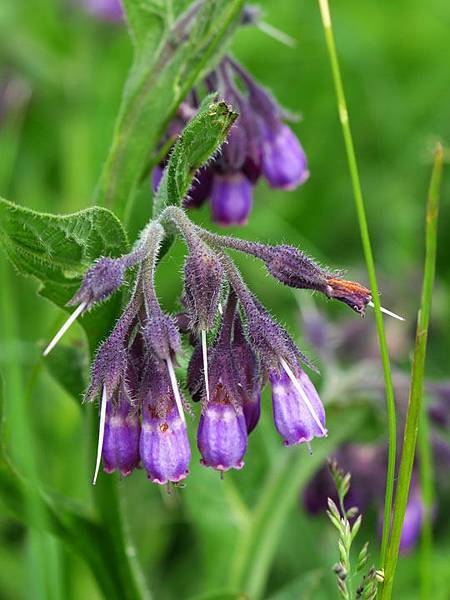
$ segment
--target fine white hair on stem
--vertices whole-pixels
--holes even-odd
[[[207,402],[209,403],[210,399],[209,382],[208,367],[207,348],[206,331],[201,329],[202,356],[203,358],[203,365],[205,385]]]
[[[95,485],[96,483],[100,467],[102,455],[104,436],[106,415],[107,395],[106,390],[106,386],[104,385],[102,390],[102,394],[100,412],[100,418],[98,440],[97,453],[95,470],[93,479],[92,484]]]
[[[389,310],[381,306],[380,307],[381,312],[396,319],[401,321],[405,321],[405,318],[396,314]],[[371,300],[368,304],[369,307],[374,308],[374,305],[372,301]]]
[[[166,361],[168,369],[169,377],[171,382],[172,390],[173,391],[179,415],[183,423],[186,423],[185,416],[183,406],[180,394],[176,377],[174,369],[172,362],[169,357]]]
[[[86,302],[82,302],[73,312],[65,322],[48,345],[43,352],[43,356],[47,356],[70,327],[74,322],[80,315],[86,307]]]
[[[295,48],[297,46],[297,42],[294,38],[270,24],[264,21],[259,21],[256,25],[258,29],[274,39],[287,46],[291,48]]]
[[[324,436],[327,436],[327,431],[322,424],[318,416],[305,392],[287,362],[280,356],[280,362],[294,386],[299,393],[313,419],[321,431]]]

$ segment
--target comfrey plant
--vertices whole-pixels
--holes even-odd
[[[274,423],[286,445],[308,443],[327,434],[324,409],[316,390],[303,367],[311,365],[282,326],[276,322],[247,286],[226,250],[231,248],[256,257],[263,262],[273,277],[291,287],[314,290],[342,301],[362,315],[371,295],[365,287],[348,281],[322,268],[296,248],[289,246],[273,246],[217,235],[192,223],[182,208],[169,206],[146,226],[133,250],[119,258],[101,257],[84,275],[82,285],[69,303],[77,308],[46,349],[47,355],[74,318],[106,299],[124,285],[127,269],[136,269],[135,281],[127,304],[108,338],[100,345],[92,366],[91,379],[85,398],[89,402],[101,395],[100,426],[96,479],[102,454],[105,471],[110,472],[116,470],[125,476],[142,463],[150,480],[159,484],[176,483],[187,477],[191,455],[187,434],[185,414],[190,408],[179,387],[175,372],[176,360],[181,354],[181,332],[176,319],[162,310],[155,291],[154,277],[162,246],[169,236],[176,234],[184,240],[188,251],[184,267],[184,285],[181,303],[185,312],[177,318],[195,345],[188,369],[188,387],[191,397],[202,405],[197,441],[203,464],[219,471],[242,468],[249,434],[257,424],[260,414],[261,390],[267,380],[271,383]]]

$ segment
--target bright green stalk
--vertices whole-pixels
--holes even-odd
[[[389,356],[380,304],[376,273],[359,174],[349,119],[343,84],[337,54],[328,2],[328,0],[318,0],[319,2],[326,43],[333,76],[338,107],[339,118],[341,123],[349,167],[361,237],[373,302],[385,383],[388,426],[388,463],[386,483],[384,518],[380,562],[382,567],[384,566],[388,541],[394,485],[396,453],[396,409]]]
[[[434,165],[429,190],[426,216],[425,261],[421,301],[417,322],[415,347],[412,366],[411,387],[404,433],[404,437],[393,516],[391,537],[389,544],[385,569],[385,580],[382,592],[382,600],[387,600],[391,599],[394,578],[397,564],[402,529],[408,498],[419,424],[422,406],[423,387],[427,338],[435,269],[437,238],[437,227],[439,196],[442,168],[442,148],[439,143],[436,147]]]
[[[418,433],[419,467],[421,493],[424,506],[424,516],[421,535],[420,562],[421,596],[422,600],[427,600],[431,598],[432,566],[432,549],[433,545],[432,532],[432,515],[435,493],[435,485],[431,442],[429,432],[429,418],[427,410],[427,404],[425,401],[423,404]]]

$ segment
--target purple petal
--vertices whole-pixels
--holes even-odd
[[[304,183],[309,178],[306,156],[300,143],[296,136],[288,126],[282,124],[275,130],[264,129],[262,164],[262,172],[271,187],[291,190]]]
[[[211,197],[211,208],[213,221],[223,226],[234,225],[245,225],[252,207],[253,197],[253,187],[251,183],[243,173],[239,172],[228,175],[216,175],[214,178]]]
[[[213,402],[209,402],[200,418],[197,440],[197,444],[202,457],[202,464],[221,471],[226,471],[232,468],[240,469],[244,466],[243,458],[247,448],[247,428],[243,414],[238,414],[232,404]]]
[[[140,453],[143,465],[147,471],[149,479],[155,483],[162,485],[169,481],[178,482],[186,478],[189,472],[189,465],[191,452],[185,423],[181,419],[174,404],[166,417],[159,416],[145,406],[140,441]]]
[[[303,391],[322,426],[320,427],[312,415],[305,401],[284,370],[280,375],[274,371],[270,375],[270,380],[272,387],[272,396],[274,421],[278,432],[284,437],[284,444],[288,446],[310,441],[315,437],[324,437],[325,417],[324,409],[318,394],[309,378],[303,371],[299,369],[298,381]]]
[[[110,473],[117,470],[124,476],[129,475],[139,464],[140,459],[139,450],[140,424],[138,415],[134,409],[123,400],[118,407],[113,408],[111,402],[107,402],[104,439],[102,451],[102,456],[105,472]]]

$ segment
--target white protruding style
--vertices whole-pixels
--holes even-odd
[[[179,390],[175,372],[171,359],[170,358],[166,360],[167,365],[173,393],[174,393],[175,400],[180,418],[184,424],[186,422],[185,417],[183,406]]]
[[[201,330],[202,355],[203,359],[203,366],[205,385],[207,402],[209,403],[210,399],[209,381],[208,370],[207,346],[206,334],[206,330]]]
[[[265,33],[269,36],[283,44],[291,48],[295,48],[297,46],[297,42],[294,38],[270,24],[264,21],[259,21],[256,25],[259,30]]]
[[[325,437],[327,436],[327,431],[322,424],[318,416],[306,394],[293,372],[286,361],[280,356],[280,362],[285,371],[296,389],[297,389],[315,422]]]
[[[82,313],[86,306],[86,302],[82,302],[74,311],[65,322],[48,345],[43,352],[43,356],[47,356],[70,327],[74,322]]]
[[[381,306],[380,309],[383,313],[396,319],[401,321],[405,321],[405,318],[396,314],[389,310]],[[367,305],[372,308],[374,308],[374,305],[372,301],[370,301]]]
[[[97,453],[95,470],[93,479],[92,484],[95,485],[96,483],[100,467],[102,455],[104,436],[106,415],[107,395],[106,390],[106,386],[103,386],[102,393],[101,405],[100,410],[100,418],[98,440]]]

